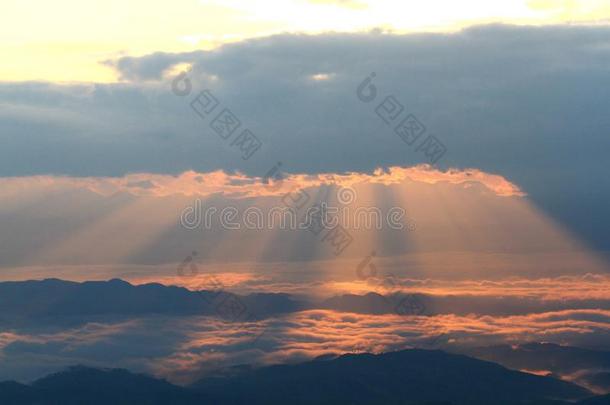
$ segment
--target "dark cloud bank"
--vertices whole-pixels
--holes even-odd
[[[610,29],[602,26],[548,27],[481,26],[450,34],[393,35],[376,33],[361,34],[281,35],[227,45],[213,51],[178,54],[158,53],[138,58],[128,57],[103,63],[116,67],[126,82],[120,84],[58,85],[43,83],[5,83],[0,86],[0,136],[3,146],[0,152],[0,175],[9,176],[49,173],[73,175],[121,175],[128,172],[178,173],[189,169],[208,171],[220,168],[262,175],[278,161],[283,161],[283,169],[290,172],[369,171],[379,166],[408,165],[425,162],[425,156],[403,143],[373,110],[386,95],[393,95],[449,148],[440,163],[441,167],[474,167],[503,175],[521,186],[538,205],[602,249],[610,248],[609,217],[606,207],[610,190],[606,174],[609,124]],[[193,113],[187,102],[202,88],[207,88],[264,142],[262,149],[247,162]],[[180,62],[192,63],[193,94],[181,98],[171,93],[167,69]],[[376,72],[377,100],[367,105],[356,98],[356,87],[370,72]]]

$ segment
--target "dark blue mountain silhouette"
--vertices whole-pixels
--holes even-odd
[[[24,385],[11,382],[0,383],[0,403],[7,405],[18,404],[41,404],[56,405],[89,404],[96,405],[101,404],[197,404],[206,403],[203,395],[158,379],[120,369],[97,369],[80,366],[74,366],[65,371],[50,375],[36,381],[30,385]]]
[[[512,369],[531,370],[547,370],[555,375],[571,375],[575,382],[597,391],[610,392],[610,351],[596,350],[546,343],[532,342],[518,345],[502,345],[460,349],[461,353],[477,358],[494,362]]]
[[[352,404],[448,402],[458,404],[512,404],[526,401],[552,399],[565,400],[580,399],[589,395],[588,391],[569,383],[554,379],[510,370],[496,364],[446,352],[414,349],[377,355],[370,354],[344,355],[333,360],[315,361],[294,365],[281,365],[248,371],[236,376],[203,379],[193,386],[222,403],[278,404],[282,403],[301,404],[341,403]]]
[[[0,383],[0,403],[9,405],[58,404],[229,404],[328,404],[483,405],[496,404],[516,405],[569,404],[563,400],[580,399],[591,395],[588,391],[567,382],[509,370],[497,364],[439,351],[416,350],[377,354],[344,355],[332,360],[317,360],[294,365],[282,365],[253,369],[246,368],[242,371],[222,377],[212,377],[201,380],[189,387],[180,387],[158,379],[117,369],[103,370],[77,366],[41,379],[29,385],[8,382]],[[604,397],[588,399],[587,405],[603,403]]]
[[[598,350],[594,350],[568,346],[564,346],[551,343],[543,343],[531,342],[518,345],[502,345],[474,348],[465,350],[465,354],[475,357],[499,363],[511,368],[537,370],[548,370],[559,373],[571,373],[585,369],[610,369],[610,352]]]
[[[106,281],[89,281],[80,283],[55,279],[48,279],[38,281],[0,282],[0,323],[6,323],[20,319],[48,319],[55,322],[57,317],[73,317],[76,321],[79,316],[136,316],[150,314],[177,315],[201,315],[222,316],[223,311],[218,309],[218,291],[191,291],[185,288],[155,283],[136,285],[117,279]],[[260,318],[307,309],[327,309],[350,312],[372,314],[394,313],[424,315],[451,313],[458,314],[481,313],[492,315],[501,315],[540,312],[564,308],[568,304],[546,303],[537,300],[526,300],[510,298],[486,298],[465,296],[441,297],[422,294],[396,294],[385,296],[374,293],[359,295],[348,294],[334,297],[318,302],[310,302],[282,293],[259,293],[247,295],[239,295],[224,291],[221,298],[229,297],[255,318]],[[579,307],[610,308],[610,300],[574,302]],[[401,306],[406,300],[408,305]]]
[[[81,283],[52,279],[37,281],[7,282],[0,283],[0,315],[5,322],[15,318],[50,318],[64,316],[113,315],[128,316],[151,314],[186,315],[218,315],[219,296],[218,292],[208,291],[191,291],[185,288],[173,286],[167,286],[155,283],[136,285],[117,279],[106,281],[89,281]],[[299,303],[286,294],[254,294],[246,296],[240,296],[223,291],[222,299],[229,297],[236,299],[250,312],[262,317],[284,312],[295,311],[301,307]]]
[[[578,405],[606,405],[610,404],[610,394],[606,395],[605,395],[592,398],[579,402]]]

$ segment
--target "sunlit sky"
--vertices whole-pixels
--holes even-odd
[[[100,62],[124,55],[141,55],[157,52],[180,52],[218,47],[224,43],[285,32],[317,33],[331,31],[353,32],[377,29],[390,32],[453,31],[469,25],[487,23],[538,24],[573,23],[604,23],[610,16],[610,3],[603,0],[435,0],[422,1],[402,0],[272,0],[249,1],[229,0],[178,0],[170,2],[135,0],[130,1],[110,0],[79,1],[75,0],[42,1],[4,0],[0,9],[0,51],[4,57],[0,69],[0,81],[41,80],[63,82],[113,82],[118,80],[116,71]]]
[[[358,350],[376,353],[414,347],[455,347],[536,341],[610,350],[610,183],[608,179],[610,80],[610,0],[40,0],[0,0],[0,288],[8,281],[58,279],[82,282],[119,278],[133,284],[156,283],[250,295],[248,302],[265,311],[252,326],[267,331],[260,351],[247,346],[250,330],[214,317],[159,316],[133,310],[121,293],[104,295],[120,323],[89,316],[89,293],[82,304],[57,281],[40,283],[48,298],[4,306],[25,319],[22,330],[0,332],[0,379],[32,380],[65,365],[91,363],[148,372],[183,384],[215,365],[283,363]],[[426,316],[398,317],[391,299],[411,294],[425,294]],[[299,226],[324,203],[342,228],[312,229]],[[31,315],[32,307],[57,324],[51,334]],[[52,311],[63,307],[60,295],[68,297],[67,330]],[[167,308],[188,308],[189,295],[174,295]],[[274,293],[289,294],[300,303],[288,310]],[[427,139],[436,140],[442,155],[430,160]],[[248,157],[245,133],[261,141]],[[123,283],[112,281],[106,291],[128,291]],[[191,84],[176,92],[178,80]],[[188,76],[172,77],[189,66]],[[130,310],[115,312],[117,302]]]

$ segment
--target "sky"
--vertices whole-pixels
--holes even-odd
[[[214,49],[227,43],[282,33],[360,32],[375,29],[396,33],[419,32],[452,32],[473,24],[502,23],[543,25],[562,23],[600,23],[610,18],[610,6],[602,0],[468,0],[459,3],[439,0],[423,2],[392,0],[373,1],[361,0],[327,1],[321,0],[265,0],[254,3],[234,0],[180,0],[169,3],[158,1],[95,1],[85,3],[73,0],[64,0],[53,2],[8,0],[3,3],[0,21],[0,49],[6,61],[0,69],[0,78],[11,81],[38,80],[60,82],[115,82],[119,79],[116,73],[99,62],[125,55],[140,56],[156,52],[185,52],[202,49]]]
[[[441,142],[447,151],[435,166],[443,170],[472,168],[502,176],[520,187],[532,203],[600,251],[609,250],[607,197],[610,188],[605,174],[608,118],[604,106],[608,101],[608,26],[600,24],[532,26],[500,25],[471,26],[454,33],[393,34],[373,31],[307,35],[287,33],[230,43],[215,49],[116,57],[100,61],[123,79],[115,83],[59,83],[51,81],[4,81],[0,84],[1,116],[0,175],[8,177],[50,175],[80,177],[124,176],[136,173],[179,174],[190,171],[205,173],[221,170],[261,178],[281,161],[281,170],[288,173],[372,172],[378,168],[407,167],[430,163],[426,155],[396,135],[395,124],[412,114],[425,130]],[[228,109],[242,125],[233,138],[226,141],[214,131],[212,121],[220,110]],[[211,118],[198,116],[190,104],[206,89],[219,104]],[[180,96],[171,91],[174,71],[188,65],[191,88],[189,95]],[[246,129],[262,143],[253,156],[246,159],[236,138]],[[403,113],[391,126],[382,119],[379,106],[391,96]],[[358,88],[373,73],[377,99],[367,104],[358,98]]]
[[[392,0],[140,1],[6,1],[0,7],[0,224],[0,281],[53,278],[80,281],[120,278],[137,285],[151,282],[199,289],[203,275],[212,274],[234,293],[283,293],[320,301],[339,294],[418,293],[460,301],[454,312],[416,318],[409,326],[396,314],[349,313],[317,307],[264,321],[278,332],[261,351],[244,350],[233,326],[206,318],[140,318],[0,330],[0,377],[28,380],[76,360],[129,367],[186,383],[202,373],[205,362],[292,362],[354,347],[380,352],[416,344],[435,333],[451,334],[451,344],[515,343],[533,339],[608,349],[608,260],[610,249],[610,183],[608,176],[610,81],[610,3],[599,0],[397,1]],[[348,231],[351,243],[339,252],[323,233],[272,226],[274,209],[292,208],[300,221],[312,207],[323,202],[343,210],[339,222]],[[135,355],[128,354],[151,328],[156,331]],[[181,277],[184,267],[196,266],[198,277]],[[388,277],[397,280],[392,292],[378,282]],[[489,300],[472,314],[457,309],[475,307],[478,299]],[[532,313],[519,309],[522,299],[537,310]],[[377,272],[369,278],[360,276],[363,270]]]

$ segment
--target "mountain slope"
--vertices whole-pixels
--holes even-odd
[[[580,370],[597,368],[602,369],[610,369],[610,352],[546,343],[529,343],[514,346],[504,345],[474,348],[464,351],[467,355],[499,363],[514,369],[549,370],[556,373],[573,373]]]
[[[512,369],[538,371],[547,371],[552,374],[562,376],[581,385],[599,392],[606,393],[610,392],[610,351],[594,350],[548,343],[528,343],[519,345],[502,345],[462,349],[460,353],[473,357],[497,363]]]
[[[106,281],[89,281],[80,283],[55,279],[48,279],[39,281],[6,282],[0,283],[0,315],[5,322],[15,319],[48,318],[66,316],[117,315],[128,316],[151,314],[181,315],[203,315],[222,316],[224,312],[221,306],[224,299],[235,300],[258,317],[264,317],[272,314],[297,310],[301,305],[286,294],[256,294],[241,296],[226,292],[220,294],[216,291],[191,291],[185,288],[152,283],[141,285],[134,285],[118,279]]]
[[[28,386],[11,382],[0,383],[0,402],[4,405],[26,405],[30,404],[61,405],[67,405],[88,404],[92,405],[121,404],[144,404],[148,405],[159,404],[199,404],[208,402],[203,395],[171,384],[165,381],[119,369],[107,370],[102,370],[79,366],[74,366],[65,371],[50,375],[39,380]]]
[[[455,404],[511,404],[525,401],[549,399],[578,399],[591,395],[585,390],[572,384],[546,377],[542,377],[510,370],[496,364],[439,351],[417,350],[407,350],[377,355],[368,354],[346,355],[330,361],[315,361],[294,365],[280,365],[245,372],[236,376],[204,379],[193,386],[222,403],[280,404],[284,403],[301,404],[337,404],[416,403],[430,401],[449,401]]]
[[[573,399],[591,395],[585,390],[572,384],[549,378],[508,370],[496,364],[439,351],[406,350],[398,353],[346,355],[332,360],[319,360],[293,365],[274,366],[257,369],[246,368],[225,377],[206,378],[189,387],[180,387],[158,379],[122,370],[102,370],[79,366],[46,377],[27,385],[10,382],[0,383],[0,403],[4,405],[141,404],[171,404],[180,405],[203,404],[323,404],[484,405],[569,405],[562,401],[551,401],[546,398]],[[586,405],[608,403],[601,397],[589,399]]]

